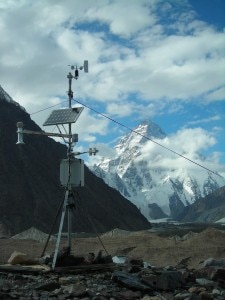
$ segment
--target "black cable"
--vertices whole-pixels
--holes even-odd
[[[151,141],[161,147],[179,156],[204,169],[222,178],[225,178],[222,176],[218,173],[194,161],[179,153],[163,145],[148,137],[143,135],[140,133],[121,123],[109,117],[102,113],[101,113],[94,109],[84,104],[77,100],[73,99],[76,102],[82,105],[92,111],[106,118],[120,126],[125,128],[134,133],[135,133],[148,140]]]
[[[47,110],[51,108],[59,105],[63,103],[68,102],[68,100],[64,101],[54,105],[48,107],[35,112],[29,114],[32,115],[33,115],[43,111]]]
[[[25,113],[30,114],[28,115],[33,115],[43,111],[47,110],[51,108],[59,105],[63,103],[68,102],[68,100],[66,100],[64,101],[59,103],[48,107],[32,113],[28,113],[25,109]],[[0,125],[3,126],[1,127],[8,125],[12,123],[9,121],[8,121]]]

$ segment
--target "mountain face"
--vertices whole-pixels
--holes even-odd
[[[66,158],[67,152],[67,147],[46,136],[24,135],[24,139],[25,145],[16,145],[17,140],[16,125],[17,121],[23,121],[25,129],[36,131],[41,131],[40,127],[32,121],[28,113],[5,92],[0,85],[0,237],[12,235],[25,230],[33,226],[43,231],[48,232],[55,217],[58,207],[64,198],[65,190],[60,186],[59,175],[59,167],[61,159]],[[96,228],[100,233],[117,227],[126,230],[140,230],[149,228],[150,224],[133,204],[122,196],[119,192],[105,184],[104,181],[97,177],[85,166],[85,187],[76,189],[74,193],[75,197],[75,204],[76,208],[74,212],[73,225],[73,232],[94,232]],[[58,232],[58,224],[54,230]]]
[[[168,217],[175,219],[184,211],[185,207],[189,206],[199,198],[207,195],[225,184],[225,180],[214,174],[209,173],[202,169],[193,171],[182,169],[158,169],[149,167],[149,162],[141,158],[141,150],[148,140],[144,137],[154,140],[160,141],[166,137],[165,133],[157,125],[152,122],[145,122],[140,125],[132,132],[123,137],[115,147],[117,154],[115,158],[103,158],[101,162],[93,167],[92,171],[106,182],[110,186],[115,188],[123,195],[137,206],[144,216],[150,220]],[[157,160],[157,153],[155,158]]]
[[[198,199],[190,206],[185,207],[183,211],[179,217],[178,215],[178,220],[182,222],[191,222],[208,223],[212,223],[224,218],[225,214],[225,186],[218,189],[212,193],[203,198]]]

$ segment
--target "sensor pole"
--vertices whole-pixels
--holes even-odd
[[[72,160],[74,160],[73,146],[72,125],[70,122],[68,125],[68,136],[69,134],[68,143],[68,149],[67,153],[68,165],[68,181],[67,181],[65,197],[64,201],[63,210],[61,218],[59,230],[57,239],[55,251],[53,259],[52,268],[54,270],[57,259],[62,230],[65,216],[66,211],[67,212],[68,224],[68,237],[67,235],[68,243],[68,247],[67,252],[69,256],[71,253],[71,244],[72,222],[72,210],[73,210],[75,206],[74,201],[74,195],[72,189],[72,171],[71,166]],[[79,76],[79,72],[77,67],[71,66],[71,70],[75,70],[75,72],[73,76],[70,71],[68,75],[67,74],[69,88],[68,93],[69,109],[71,109],[71,104],[73,97],[72,84],[72,80],[73,78],[77,80]],[[79,68],[80,70],[84,69],[85,72],[88,72],[88,61],[84,61],[84,65]],[[73,139],[76,141],[77,139],[78,138]]]
[[[69,138],[68,145],[68,151],[67,155],[68,159],[68,190],[70,195],[72,193],[71,188],[71,182],[70,184],[71,176],[71,157],[73,156],[72,151],[72,140],[73,139]],[[72,224],[72,220],[71,203],[70,205],[68,197],[67,195],[67,199],[68,217],[68,251],[70,255],[71,253],[71,240]],[[73,98],[72,83],[72,79],[73,77],[70,71],[67,77],[69,81],[69,88],[68,92],[69,104],[69,108],[71,108],[71,102]],[[70,135],[72,131],[71,127],[72,129],[71,123],[68,124],[69,130],[69,135]]]

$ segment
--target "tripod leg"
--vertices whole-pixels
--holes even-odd
[[[68,189],[65,194],[63,209],[60,223],[58,235],[56,244],[55,251],[52,264],[52,268],[54,271],[55,267],[55,266],[57,258],[59,247],[61,236],[63,226],[65,215],[67,209],[68,193],[69,195]]]
[[[74,200],[74,195],[72,191],[70,189],[70,192],[68,196],[68,244],[69,254],[71,254],[71,241],[72,225],[72,211],[75,207],[74,201],[75,199]]]
[[[62,208],[64,201],[64,199],[63,199],[60,204],[58,208],[57,213],[52,224],[49,234],[47,239],[43,250],[41,254],[41,257],[43,257],[45,253],[47,247],[51,236],[57,220],[60,212]]]
[[[71,254],[71,237],[72,225],[72,221],[71,208],[72,207],[68,206],[68,244],[69,254]]]

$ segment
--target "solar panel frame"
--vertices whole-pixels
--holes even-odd
[[[83,109],[83,107],[73,107],[75,108],[61,109],[52,111],[48,118],[47,119],[44,123],[43,126],[46,126],[64,124],[75,123],[80,115]]]

